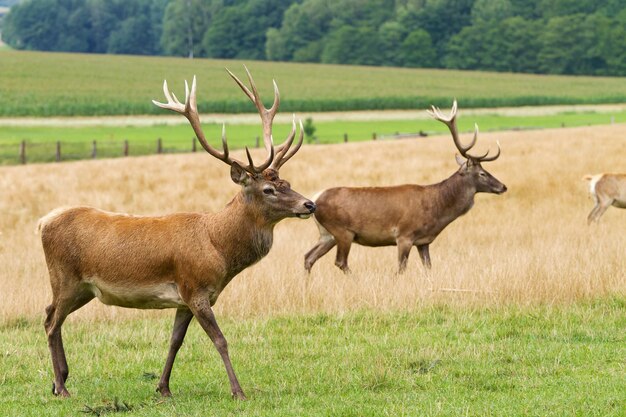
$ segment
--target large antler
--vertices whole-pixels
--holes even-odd
[[[174,94],[169,92],[167,84],[164,80],[163,89],[167,103],[162,103],[152,100],[154,104],[162,108],[172,110],[185,116],[189,121],[195,133],[203,148],[210,154],[216,158],[230,165],[235,162],[252,174],[260,173],[270,166],[274,158],[274,149],[271,136],[271,124],[278,107],[278,89],[274,82],[275,92],[275,97],[274,106],[269,110],[264,108],[253,83],[252,78],[246,68],[254,92],[254,96],[229,70],[229,72],[244,91],[257,106],[261,115],[264,129],[264,144],[268,154],[267,160],[257,167],[253,162],[248,148],[246,146],[246,153],[249,163],[248,165],[234,158],[230,157],[225,132],[225,126],[222,130],[222,140],[223,152],[218,151],[209,145],[202,130],[197,110],[196,89],[196,77],[194,76],[190,93],[187,81],[185,81],[185,104],[181,103]]]
[[[275,95],[273,105],[268,109],[264,107],[250,73],[246,66],[244,65],[252,90],[251,92],[231,71],[227,69],[228,73],[235,81],[255,105],[258,110],[262,120],[264,139],[265,143],[273,143],[272,130],[272,123],[278,109],[280,102],[280,97],[278,88],[276,82],[273,80],[274,91]],[[298,151],[303,142],[304,134],[301,120],[300,123],[300,133],[298,142],[295,148],[289,151],[295,137],[296,126],[294,114],[292,122],[292,129],[285,142],[275,149],[276,154],[274,159],[269,167],[277,171],[286,162]]]
[[[450,113],[448,117],[444,116],[439,108],[435,106],[431,106],[431,110],[426,110],[432,117],[448,126],[452,136],[455,145],[462,156],[468,159],[472,159],[479,162],[483,162],[492,161],[498,158],[500,154],[500,146],[498,142],[498,150],[495,156],[487,157],[489,150],[483,156],[474,156],[467,153],[476,143],[479,131],[476,123],[475,125],[473,138],[468,146],[463,146],[460,142],[456,123],[457,107],[457,102],[455,99]]]

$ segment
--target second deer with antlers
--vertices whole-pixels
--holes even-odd
[[[474,156],[467,153],[477,141],[478,129],[476,125],[473,139],[469,145],[463,146],[459,140],[456,122],[457,104],[455,100],[450,116],[446,117],[436,108],[432,107],[431,115],[448,126],[455,144],[461,155],[456,158],[460,168],[454,175],[439,183],[425,186],[417,185],[405,185],[386,187],[373,187],[353,188],[343,187],[326,189],[316,199],[317,208],[315,218],[320,234],[319,242],[305,255],[304,267],[309,272],[316,261],[336,245],[337,251],[335,264],[345,272],[349,272],[347,259],[352,242],[367,246],[398,246],[399,272],[404,271],[411,248],[416,246],[424,266],[430,268],[429,246],[447,225],[470,210],[474,203],[475,193],[482,192],[501,194],[507,190],[506,186],[482,168],[481,163],[497,159],[500,154],[500,148],[495,156]]]
[[[303,139],[302,124],[297,145],[290,149],[296,133],[295,118],[289,136],[283,144],[275,148],[272,139],[272,123],[279,106],[279,92],[274,82],[275,99],[271,109],[264,106],[248,71],[252,92],[229,71],[231,76],[255,105],[261,115],[267,159],[257,167],[246,148],[248,165],[230,157],[224,133],[222,133],[223,152],[216,150],[208,144],[202,130],[196,106],[196,81],[194,76],[190,94],[186,83],[186,99],[184,105],[170,94],[164,82],[165,104],[154,102],[158,106],[180,113],[188,119],[200,143],[209,154],[229,165],[232,180],[243,188],[222,211],[215,213],[180,213],[157,217],[135,216],[105,212],[87,206],[55,210],[40,220],[39,225],[53,293],[52,303],[46,308],[47,316],[45,324],[54,372],[53,394],[69,397],[65,384],[69,373],[61,335],[61,326],[68,315],[97,297],[104,304],[126,307],[152,309],[177,308],[169,352],[157,390],[164,396],[170,396],[169,380],[173,364],[191,320],[195,317],[215,345],[225,365],[233,396],[240,399],[245,398],[230,361],[226,340],[218,327],[212,308],[221,292],[234,276],[266,255],[272,246],[274,225],[286,217],[307,218],[315,211],[315,204],[291,189],[289,182],[279,178],[279,168],[299,150]]]

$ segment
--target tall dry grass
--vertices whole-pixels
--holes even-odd
[[[367,248],[354,245],[349,260],[353,273],[347,277],[334,266],[334,250],[316,264],[310,277],[303,272],[303,255],[317,240],[317,230],[312,220],[287,220],[276,226],[274,247],[267,257],[235,278],[216,303],[220,315],[244,317],[303,312],[341,312],[364,308],[380,310],[411,309],[434,303],[487,305],[560,303],[626,293],[626,210],[610,208],[597,226],[586,226],[586,216],[592,205],[581,177],[588,172],[626,171],[624,125],[601,127],[481,134],[479,147],[492,146],[497,137],[503,146],[501,159],[484,166],[510,188],[506,195],[478,195],[473,210],[450,225],[431,246],[432,274],[426,275],[414,250],[406,274],[396,275],[396,248]],[[227,166],[202,153],[0,168],[0,323],[23,317],[40,317],[51,296],[40,239],[34,232],[38,218],[57,206],[90,205],[109,210],[149,215],[178,211],[220,210],[239,189],[230,182]],[[309,197],[320,189],[338,185],[387,185],[403,183],[433,183],[444,179],[456,170],[452,140],[444,136],[415,140],[304,147],[280,172],[296,189]],[[96,318],[125,317],[130,311],[105,306],[95,300],[74,316]]]

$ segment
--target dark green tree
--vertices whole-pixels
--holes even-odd
[[[161,48],[166,55],[187,56],[200,56],[204,55],[202,44],[202,40],[206,31],[211,23],[211,6],[210,2],[202,0],[171,0],[165,10],[163,20],[163,31],[161,37]]]
[[[539,68],[542,72],[557,74],[601,74],[609,72],[607,68],[607,60],[603,52],[603,44],[608,41],[610,34],[610,19],[601,15],[592,15],[577,14],[565,16],[555,17],[549,20],[541,36],[541,49],[538,54]]]
[[[378,30],[378,36],[381,52],[381,64],[385,66],[403,66],[403,60],[400,54],[400,47],[407,34],[406,30],[398,21],[388,21],[381,25]]]
[[[472,6],[475,0],[422,0],[412,4],[408,4],[401,18],[400,22],[406,27],[411,30],[418,29],[422,29],[428,32],[431,37],[434,46],[437,52],[437,57],[438,61],[442,59],[446,51],[446,47],[449,39],[454,35],[470,24]]]
[[[109,40],[109,44],[107,52],[121,54],[149,55],[153,55],[159,52],[155,49],[158,45],[154,40],[159,38],[154,36],[149,18],[145,16],[139,16],[137,17],[131,17],[123,21],[117,30],[112,33]]]
[[[292,0],[249,0],[244,3],[239,2],[231,6],[223,7],[213,14],[213,22],[209,27],[203,38],[203,48],[207,56],[223,58],[241,58],[262,60],[266,58],[266,34],[270,28],[276,28],[280,26],[285,9],[291,4]]]
[[[61,9],[55,0],[39,0],[37,1],[27,1],[13,6],[10,12],[3,21],[3,40],[12,47],[18,49],[27,49],[47,51],[56,50],[58,38],[60,31],[54,29],[62,26],[67,15],[67,10]]]
[[[510,17],[513,16],[513,7],[510,0],[475,0],[471,10],[471,20],[473,24],[479,24],[485,22],[498,22]]]
[[[433,67],[436,63],[437,56],[430,35],[424,29],[417,29],[408,34],[408,35],[403,41],[399,50],[400,62],[407,67]]]
[[[302,58],[316,55],[321,60],[321,47],[316,47],[312,52],[308,43],[321,41],[330,30],[333,17],[331,6],[332,0],[306,0],[302,4],[294,3],[285,10],[280,29],[269,29],[267,33],[266,52],[267,59],[274,60],[288,61],[293,59],[295,54]],[[299,49],[304,49],[304,51],[296,54]]]
[[[605,50],[604,54],[607,64],[607,75],[626,75],[626,48],[624,48],[624,41],[626,38],[626,9],[618,13],[609,29],[608,36],[604,45]]]
[[[357,28],[349,26],[343,26],[329,34],[325,41],[324,48],[321,56],[322,62],[326,63],[347,64],[374,65],[379,65],[383,62],[380,50],[380,45],[378,41],[377,32],[367,27]]]

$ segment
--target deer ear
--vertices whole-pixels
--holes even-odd
[[[233,162],[231,166],[231,178],[235,183],[243,186],[247,184],[250,178],[248,174],[237,162]]]
[[[455,157],[456,161],[459,166],[463,166],[465,163],[469,161],[469,160],[464,159],[461,155],[457,154],[455,154]]]

